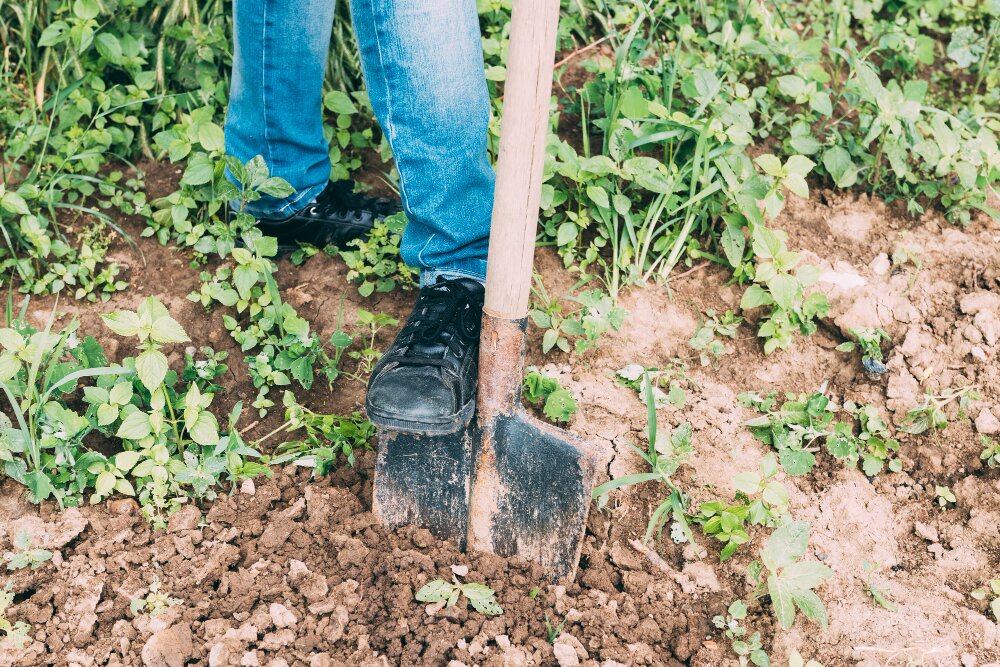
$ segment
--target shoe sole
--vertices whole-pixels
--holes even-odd
[[[448,435],[457,433],[464,429],[471,421],[475,411],[475,398],[473,398],[454,415],[432,422],[403,420],[381,414],[366,401],[366,412],[369,420],[380,429],[388,430],[415,435]]]

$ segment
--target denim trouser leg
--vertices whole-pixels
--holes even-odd
[[[409,223],[400,248],[404,261],[422,269],[422,281],[426,284],[441,274],[484,279],[493,193],[494,175],[488,159],[487,140],[490,106],[484,71],[480,30],[475,0],[351,0],[353,21],[361,53],[366,83],[376,116],[389,141],[399,170],[402,196]]]
[[[476,0],[352,0],[352,10],[368,91],[375,114],[391,145],[400,175],[402,198],[409,222],[400,249],[405,262],[421,269],[425,284],[440,275],[484,279],[494,180],[486,149],[490,106],[484,74]],[[328,149],[322,135],[322,86],[335,0],[235,0],[235,45],[233,81],[226,130],[227,152],[243,160],[262,153],[273,174],[287,179],[298,192],[285,200],[260,199],[249,212],[260,217],[281,218],[301,208],[323,190],[329,176]]]
[[[234,58],[230,97],[225,129],[227,153],[245,162],[256,155],[262,155],[273,175],[285,178],[297,191],[283,201],[267,197],[249,205],[247,211],[256,217],[277,219],[289,216],[306,205],[324,189],[330,177],[328,146],[323,136],[322,115],[322,90],[335,6],[334,0],[234,0]]]

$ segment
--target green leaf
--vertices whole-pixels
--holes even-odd
[[[832,570],[824,564],[814,561],[804,561],[790,564],[784,568],[781,574],[781,579],[796,591],[816,588],[832,576]]]
[[[503,610],[495,598],[495,592],[490,588],[482,584],[470,583],[462,585],[462,591],[468,599],[475,610],[490,616],[494,616],[502,614]]]
[[[767,174],[776,177],[782,176],[782,165],[779,158],[772,154],[762,154],[755,159],[756,164]]]
[[[193,441],[198,444],[204,446],[209,446],[217,444],[219,440],[218,427],[217,421],[213,414],[207,411],[203,411],[199,415],[196,422],[192,425],[188,425],[188,431]]]
[[[97,477],[95,485],[95,490],[98,495],[103,496],[107,496],[113,491],[116,479],[115,475],[108,471],[103,471]]]
[[[141,457],[141,453],[134,451],[124,451],[114,455],[114,464],[117,469],[124,473],[131,471],[137,464]]]
[[[837,186],[843,188],[849,188],[857,182],[858,171],[854,164],[848,151],[842,147],[838,146],[834,146],[825,152],[822,159],[824,167],[833,179]]]
[[[353,114],[357,112],[357,108],[349,95],[341,91],[334,90],[327,93],[324,97],[323,102],[325,107],[334,113],[341,114]]]
[[[810,525],[807,521],[794,521],[785,524],[776,529],[770,537],[761,553],[761,558],[767,568],[772,572],[795,563],[805,552],[808,544]]]
[[[799,282],[793,277],[786,274],[776,274],[768,283],[768,285],[771,295],[778,306],[787,311],[792,310],[795,303],[799,288]]]
[[[812,469],[815,463],[815,457],[812,453],[805,450],[789,449],[784,449],[779,454],[779,460],[787,473],[793,476],[800,476],[809,473]]]
[[[198,140],[206,151],[213,152],[223,152],[225,149],[224,134],[222,128],[213,122],[204,122],[198,125]]]
[[[773,605],[775,616],[782,628],[787,629],[791,628],[794,622],[795,614],[795,604],[790,587],[785,584],[779,579],[777,575],[772,574],[767,577],[767,588]]]
[[[454,589],[453,584],[441,579],[437,579],[423,586],[416,594],[416,599],[421,602],[434,602],[446,600],[450,597]]]
[[[189,157],[186,168],[181,180],[181,184],[193,186],[203,185],[212,181],[214,174],[214,163],[206,154],[199,152],[195,152]]]
[[[155,320],[152,325],[152,337],[156,342],[163,343],[182,343],[190,340],[182,326],[175,320],[168,316],[164,316]]]
[[[140,410],[136,410],[127,416],[120,426],[116,434],[117,437],[127,440],[140,440],[148,436],[152,433],[152,429],[148,415]]]
[[[824,605],[818,596],[811,590],[795,591],[792,596],[795,603],[807,618],[816,622],[825,630],[828,624],[827,614]]]
[[[141,327],[141,322],[139,317],[136,313],[129,311],[117,311],[113,313],[102,315],[103,321],[112,331],[121,336],[132,337],[137,335]]]
[[[145,387],[151,392],[155,390],[162,384],[168,370],[168,361],[165,355],[161,352],[157,350],[147,350],[138,356],[135,362],[137,375]]]

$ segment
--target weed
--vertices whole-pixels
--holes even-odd
[[[881,586],[875,583],[874,577],[880,570],[882,566],[878,563],[873,563],[867,560],[862,560],[863,580],[863,589],[872,599],[875,602],[890,612],[895,612],[899,609],[889,598],[887,594]]]
[[[769,454],[762,459],[759,471],[750,471],[737,474],[733,480],[737,493],[735,502],[709,501],[700,505],[698,514],[688,517],[692,522],[701,525],[705,534],[713,537],[725,545],[720,554],[720,561],[724,561],[734,554],[739,546],[750,541],[750,536],[747,530],[747,525],[774,526],[787,515],[789,504],[789,492],[782,483],[774,479],[779,470],[778,463],[774,455]]]
[[[11,622],[7,617],[7,611],[13,603],[14,597],[12,590],[12,585],[8,583],[0,592],[0,631],[1,635],[0,646],[10,645],[17,649],[22,648],[27,643],[31,627],[23,621]]]
[[[503,614],[503,609],[496,600],[494,590],[482,584],[460,582],[454,574],[451,583],[441,579],[432,581],[421,588],[416,594],[416,599],[421,602],[432,602],[446,601],[448,608],[457,605],[460,595],[464,595],[468,602],[475,610],[490,616],[495,616]]]
[[[812,659],[806,661],[801,655],[798,650],[793,649],[789,655],[788,667],[824,667],[823,664],[816,660]]]
[[[830,568],[818,562],[800,560],[805,553],[808,545],[810,526],[807,521],[792,521],[781,526],[772,533],[760,555],[762,560],[751,563],[750,576],[756,587],[752,598],[756,600],[766,594],[770,597],[775,616],[782,628],[787,629],[793,625],[797,610],[802,612],[806,617],[820,624],[824,630],[827,625],[827,614],[823,603],[813,590],[833,575]]]
[[[525,370],[525,376],[523,382],[523,397],[526,402],[532,405],[542,405],[542,412],[551,421],[555,423],[568,423],[577,412],[577,402],[569,390],[561,386],[557,380],[534,367],[530,367]]]
[[[133,615],[138,615],[142,613],[148,613],[153,617],[157,616],[171,607],[181,604],[184,601],[178,598],[171,597],[166,593],[161,591],[161,581],[155,576],[153,581],[150,585],[145,595],[141,597],[133,598],[130,602],[130,610]]]
[[[348,417],[314,413],[297,402],[292,392],[286,391],[283,397],[286,417],[281,425],[257,441],[257,446],[277,434],[302,432],[303,438],[284,442],[276,448],[274,456],[268,459],[269,465],[280,465],[289,463],[313,468],[314,476],[323,476],[331,471],[341,456],[345,457],[348,464],[352,466],[356,463],[357,452],[370,447],[370,442],[375,435],[375,427],[357,411]]]
[[[983,449],[980,455],[980,459],[985,462],[985,464],[991,468],[995,468],[1000,467],[1000,442],[994,441],[994,439],[986,435],[982,435],[979,440]]]
[[[852,328],[849,333],[857,340],[857,345],[862,351],[862,365],[867,372],[876,375],[881,375],[889,371],[883,363],[884,357],[881,348],[881,341],[892,339],[882,328]],[[837,346],[837,351],[850,352],[854,350],[856,344],[852,341],[848,341]]]
[[[712,618],[714,626],[723,631],[724,636],[731,641],[731,648],[738,657],[740,666],[745,667],[751,663],[760,667],[770,667],[770,658],[762,646],[760,632],[755,632],[748,637],[747,630],[742,624],[747,615],[747,605],[741,600],[737,600],[728,606],[726,616],[718,615]]]
[[[780,462],[786,472],[794,476],[804,475],[810,471],[815,463],[815,442],[827,435],[833,416],[829,398],[819,391],[808,395],[790,395],[778,411],[773,409],[773,401],[762,400],[752,395],[742,394],[744,404],[756,405],[759,409],[768,406],[767,415],[746,422],[754,436],[777,450]]]
[[[651,388],[649,393],[653,398],[653,403],[657,409],[664,407],[669,404],[680,410],[684,407],[687,397],[685,388],[689,383],[686,373],[686,367],[681,363],[675,363],[665,369],[646,368],[638,364],[631,364],[617,371],[616,376],[620,383],[636,391],[644,402],[647,396],[646,382],[650,382]]]
[[[648,522],[643,542],[648,542],[654,533],[661,534],[663,528],[672,515],[671,536],[676,542],[694,542],[685,514],[685,509],[688,499],[670,478],[680,466],[694,451],[691,441],[692,428],[689,423],[682,424],[668,434],[658,430],[655,402],[652,391],[652,386],[647,373],[644,382],[647,411],[647,450],[643,451],[630,443],[631,448],[650,466],[650,472],[627,475],[609,481],[594,489],[593,496],[602,508],[607,501],[607,494],[616,489],[657,480],[667,486],[668,496],[654,510]]]
[[[888,469],[892,472],[899,472],[902,468],[902,461],[894,455],[899,451],[899,442],[891,436],[888,425],[874,405],[857,405],[848,400],[843,407],[846,411],[857,418],[860,425],[860,433],[855,436],[851,426],[842,422],[836,423],[833,430],[826,438],[826,448],[830,454],[853,468],[860,459],[865,474],[870,477],[882,472],[888,462]]]
[[[944,509],[951,505],[957,504],[957,498],[948,486],[943,486],[935,485],[934,489],[935,499],[935,504]]]
[[[533,290],[534,300],[529,314],[534,324],[544,331],[541,350],[546,354],[555,347],[565,352],[580,354],[596,348],[601,335],[610,330],[618,331],[627,315],[626,311],[616,305],[608,294],[596,289],[583,291],[576,296],[565,296],[561,298],[550,298],[540,278],[536,273]],[[581,306],[569,314],[564,314],[562,301],[568,301]]]
[[[703,315],[699,312],[699,322],[698,327],[688,344],[693,349],[698,352],[701,365],[706,366],[716,361],[727,352],[725,345],[719,338],[719,336],[734,339],[743,318],[736,315],[730,310],[719,316],[714,310],[708,309]]]
[[[544,615],[548,644],[553,645],[560,635],[566,622],[565,618],[557,625],[553,625],[549,617],[548,613]]]
[[[958,419],[965,419],[968,407],[971,402],[980,398],[979,388],[972,386],[966,386],[947,390],[939,395],[929,393],[925,395],[922,403],[909,410],[903,421],[899,426],[899,430],[906,433],[914,434],[942,430],[947,427],[949,420],[944,408],[950,404],[957,401],[958,407]]]
[[[399,213],[387,217],[376,224],[367,238],[352,241],[348,244],[350,248],[338,251],[348,267],[347,280],[357,283],[359,292],[364,298],[374,293],[388,293],[399,287],[410,290],[417,285],[418,272],[404,263],[399,255],[399,245],[406,222],[405,214]]]
[[[36,570],[52,559],[52,553],[45,549],[32,547],[32,535],[26,531],[20,531],[15,535],[13,543],[15,551],[4,553],[4,559],[7,563],[7,569],[13,571],[30,567],[31,570]]]
[[[990,580],[986,586],[974,590],[969,594],[975,599],[981,601],[990,599],[989,608],[993,615],[995,620],[1000,622],[1000,578],[995,578]]]

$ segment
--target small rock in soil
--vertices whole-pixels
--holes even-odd
[[[201,512],[198,507],[191,505],[185,505],[171,516],[169,520],[167,529],[169,533],[174,533],[186,530],[192,530],[198,527],[201,519]]]
[[[929,542],[939,542],[939,535],[937,530],[933,526],[917,521],[915,523],[914,530],[915,534]]]
[[[188,659],[192,658],[194,653],[191,627],[186,623],[181,623],[160,631],[152,635],[142,648],[141,657],[145,667],[183,667]]]
[[[297,617],[286,607],[279,603],[272,603],[269,608],[270,615],[274,625],[278,628],[284,628],[291,627],[297,624]]]
[[[1000,433],[1000,420],[993,414],[989,408],[983,408],[979,415],[975,420],[975,426],[978,433],[986,435],[991,435]]]

